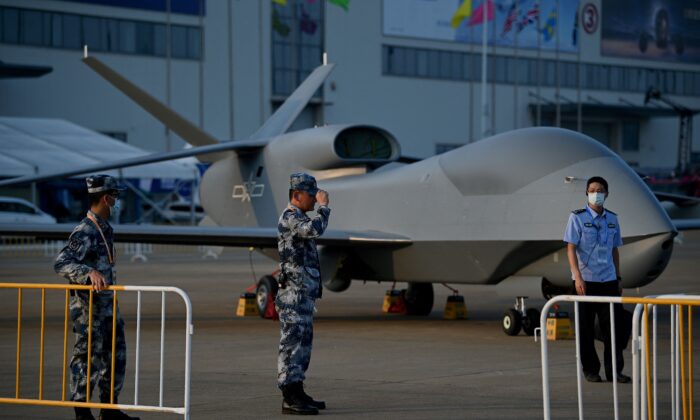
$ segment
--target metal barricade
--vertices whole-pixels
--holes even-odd
[[[692,306],[700,306],[700,296],[670,295],[640,298],[583,296],[566,295],[553,298],[544,305],[541,314],[540,325],[546,325],[546,319],[550,308],[555,304],[563,302],[574,302],[575,341],[577,372],[578,417],[583,420],[582,379],[582,368],[580,362],[579,302],[608,303],[610,307],[610,332],[616,332],[614,304],[636,304],[632,322],[633,388],[633,416],[635,420],[642,418],[656,419],[658,414],[657,403],[657,322],[656,307],[662,305],[671,307],[671,371],[672,419],[680,419],[681,409],[684,419],[693,418],[692,349]],[[551,417],[547,338],[542,336],[541,343],[542,383],[543,395],[543,418],[547,420]],[[611,338],[611,349],[612,356],[614,418],[619,419],[619,407],[617,383],[616,340]],[[687,365],[685,358],[685,346],[683,306],[688,306],[687,331]],[[649,314],[651,310],[652,327],[649,326]],[[643,313],[643,327],[639,321]],[[680,406],[682,396],[682,410]]]
[[[92,321],[93,293],[92,286],[74,285],[7,283],[0,283],[0,289],[18,289],[16,372],[14,398],[0,397],[0,403],[63,407],[79,407],[158,412],[179,414],[188,420],[190,415],[191,347],[191,339],[193,332],[191,303],[187,294],[181,289],[174,287],[142,286],[110,286],[106,290],[113,292],[113,314],[116,313],[118,292],[137,292],[135,369],[134,380],[134,401],[133,405],[123,404],[114,404],[114,356],[111,361],[110,396],[110,403],[90,403],[90,380],[92,363],[88,362],[87,373],[86,402],[66,401],[66,375],[68,347],[69,304],[71,291],[89,291],[87,360],[91,362],[92,342]],[[184,397],[182,406],[176,407],[163,406],[165,315],[165,293],[173,293],[181,296],[186,308],[185,341]],[[139,405],[139,381],[141,322],[141,292],[161,293],[160,365],[159,392],[159,405]],[[61,400],[44,399],[44,346],[46,311],[46,290],[65,290],[63,365]],[[39,387],[38,398],[21,398],[20,388],[21,382],[22,320],[22,309],[23,291],[28,289],[41,289],[41,311],[39,377]],[[112,316],[112,356],[115,352],[116,316]]]

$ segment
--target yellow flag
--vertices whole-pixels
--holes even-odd
[[[451,26],[456,29],[465,18],[471,16],[472,12],[472,0],[464,0],[460,6],[454,14],[451,20]]]
[[[286,6],[287,4],[287,0],[272,0],[274,4],[275,3],[278,4],[282,6]]]

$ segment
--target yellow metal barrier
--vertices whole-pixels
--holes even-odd
[[[186,323],[185,380],[185,391],[183,407],[164,407],[162,400],[163,367],[161,359],[161,397],[159,406],[115,404],[115,357],[111,358],[110,403],[90,403],[92,359],[93,298],[95,293],[91,286],[67,284],[42,284],[0,283],[0,289],[18,289],[17,329],[15,394],[14,398],[0,397],[0,403],[62,407],[85,407],[89,408],[133,410],[175,413],[184,415],[185,419],[189,419],[191,362],[191,336],[193,332],[192,324],[191,305],[189,298],[181,289],[171,287],[127,286],[109,286],[104,290],[113,292],[112,301],[113,316],[112,321],[111,354],[114,355],[116,351],[117,296],[119,291],[138,291],[139,301],[141,291],[162,293],[162,301],[164,306],[166,292],[174,292],[182,297],[187,309]],[[86,402],[66,400],[68,350],[70,291],[89,291],[88,324]],[[46,290],[61,290],[65,292],[63,339],[63,364],[61,380],[61,400],[44,399],[44,362],[46,315]],[[37,399],[21,397],[21,366],[23,293],[25,289],[41,290],[40,346],[39,367],[39,387]],[[138,365],[139,350],[137,330],[136,356]],[[138,380],[137,378],[135,400],[138,401]],[[161,332],[161,350],[163,347],[163,332]],[[161,329],[164,329],[164,319],[161,319]]]

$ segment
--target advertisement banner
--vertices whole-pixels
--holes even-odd
[[[602,2],[601,54],[607,56],[626,57],[667,61],[700,62],[700,0],[616,0]]]
[[[553,50],[557,48],[565,52],[576,52],[578,48],[578,0],[402,0],[383,0],[383,32],[385,36],[396,36],[432,40],[482,44],[481,40],[484,7],[486,7],[488,26],[488,43],[497,46]]]

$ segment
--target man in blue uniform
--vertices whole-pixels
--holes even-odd
[[[573,211],[569,218],[564,237],[567,247],[568,259],[577,295],[600,296],[620,296],[622,292],[618,249],[622,244],[620,229],[616,213],[604,208],[604,201],[608,196],[608,182],[601,177],[596,176],[588,179],[586,192],[589,204],[583,209]],[[580,337],[579,341],[582,367],[586,379],[590,382],[601,382],[600,371],[600,362],[594,346],[594,332],[595,319],[597,315],[604,339],[604,364],[606,377],[609,381],[613,381],[613,373],[611,351],[610,313],[608,303],[580,303],[579,323]],[[614,304],[616,327],[616,362],[618,382],[626,383],[631,381],[629,377],[621,373],[624,363],[622,352],[624,345],[619,339],[622,321],[622,305]]]
[[[91,208],[84,219],[76,227],[70,237],[68,243],[59,254],[54,265],[55,272],[64,277],[72,284],[91,285],[93,289],[92,326],[92,359],[90,383],[91,390],[96,383],[100,391],[100,403],[111,403],[111,378],[114,374],[114,404],[123,385],[126,362],[126,348],[124,330],[124,322],[117,308],[117,313],[113,314],[113,292],[104,290],[108,286],[116,284],[115,257],[113,241],[113,232],[108,220],[118,205],[119,192],[123,190],[113,177],[105,175],[94,175],[86,179]],[[87,395],[87,375],[88,361],[89,291],[77,291],[70,294],[70,312],[76,339],[70,363],[71,377],[71,400],[85,402]],[[100,411],[100,420],[122,420],[135,419],[118,410],[104,409]],[[95,420],[89,408],[75,408],[76,420]],[[112,355],[112,328],[114,315],[116,317],[115,354]],[[111,363],[113,355],[115,359],[115,371],[111,373]]]
[[[303,383],[310,360],[313,337],[313,316],[315,309],[315,300],[321,296],[322,290],[319,259],[315,241],[326,229],[330,212],[327,192],[318,189],[315,178],[305,173],[295,173],[290,176],[289,204],[280,217],[278,227],[278,249],[280,257],[280,286],[276,299],[276,308],[279,315],[281,330],[278,361],[278,385],[283,394],[282,414],[318,414],[318,409],[325,409],[325,402],[314,400],[304,392]],[[316,202],[320,205],[314,218],[309,218],[305,213],[314,209]]]

